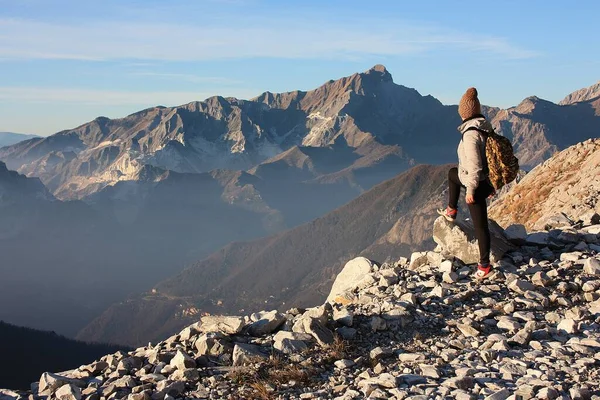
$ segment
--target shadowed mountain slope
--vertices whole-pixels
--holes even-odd
[[[398,258],[409,255],[414,248],[433,247],[429,232],[435,216],[435,209],[443,200],[447,166],[431,166],[421,165],[375,187],[344,206],[314,221],[270,237],[249,242],[232,243],[179,274],[157,285],[154,291],[110,307],[107,311],[79,333],[78,338],[89,340],[108,340],[120,343],[142,343],[172,333],[204,312],[216,313],[233,312],[254,307],[278,307],[283,304],[314,305],[323,299],[333,279],[347,260],[358,255]]]
[[[90,344],[66,338],[55,333],[20,327],[0,321],[0,351],[3,361],[0,365],[0,387],[14,389],[29,389],[31,382],[39,380],[40,375],[46,371],[64,371],[93,361],[107,354],[121,350],[129,351],[128,347],[103,344]]]

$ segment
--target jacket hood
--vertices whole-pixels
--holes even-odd
[[[493,130],[491,123],[486,120],[484,116],[476,116],[478,117],[471,118],[465,121],[458,127],[458,131],[463,134],[468,130],[473,128],[490,133],[494,131]]]

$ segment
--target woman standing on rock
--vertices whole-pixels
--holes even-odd
[[[457,216],[459,198],[461,187],[466,188],[466,200],[474,227],[480,254],[480,258],[475,276],[480,279],[485,278],[491,272],[490,255],[491,240],[489,231],[486,199],[496,194],[489,180],[489,173],[486,156],[486,142],[488,134],[493,131],[492,126],[481,113],[481,107],[476,89],[472,87],[467,90],[460,100],[458,111],[463,123],[457,128],[462,136],[458,149],[458,157],[459,161],[458,168],[451,168],[448,173],[449,191],[449,199],[448,206],[445,210],[441,209],[437,211],[450,222],[454,222]]]

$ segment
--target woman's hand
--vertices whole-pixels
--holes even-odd
[[[467,194],[465,198],[466,199],[466,203],[469,204],[474,204],[475,202],[474,196],[471,194]]]

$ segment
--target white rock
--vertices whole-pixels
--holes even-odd
[[[59,400],[81,400],[81,389],[71,384],[66,384],[61,387],[55,392],[54,396]]]
[[[191,357],[187,354],[182,351],[183,350],[178,350],[176,354],[171,361],[170,365],[180,370],[184,370],[188,368],[196,368],[196,361]]]
[[[41,377],[39,383],[39,395],[50,395],[54,394],[56,390],[63,386],[67,384],[75,384],[76,386],[85,387],[85,383],[77,380],[66,377],[61,375],[48,372],[44,372]]]
[[[269,334],[273,332],[283,324],[286,320],[284,315],[275,310],[274,311],[257,313],[253,315],[253,322],[248,329],[248,333],[254,336],[260,337]]]
[[[353,325],[353,313],[349,311],[346,307],[342,307],[338,308],[334,308],[333,315],[333,320],[343,325],[348,327]]]
[[[467,264],[476,263],[479,259],[479,249],[475,238],[474,229],[471,222],[456,221],[455,223],[450,223],[443,217],[439,217],[434,221],[433,237],[434,241],[440,246],[444,255],[450,255],[462,261]],[[490,219],[491,247],[491,262],[499,261],[506,252],[514,247],[508,240],[504,233],[504,230]]]
[[[600,275],[600,261],[594,258],[589,258],[584,261],[584,265],[583,269],[584,273],[592,275]]]
[[[409,267],[410,270],[415,270],[428,263],[428,259],[427,252],[413,252],[411,255]]]
[[[361,280],[368,274],[373,271],[373,263],[369,260],[363,257],[358,257],[348,262],[337,276],[333,284],[330,292],[327,298],[327,302],[335,302],[336,297],[343,294],[345,291],[355,289]]]
[[[354,361],[346,359],[341,359],[343,360],[339,360],[335,361],[334,365],[339,369],[346,369],[351,367],[355,365]]]
[[[572,319],[568,318],[564,318],[558,325],[557,328],[559,331],[563,331],[569,334],[571,334],[576,333],[578,329],[578,325],[577,322]]]
[[[199,328],[204,332],[219,332],[232,335],[240,332],[244,326],[244,318],[239,316],[205,316],[201,318],[201,324]]]

